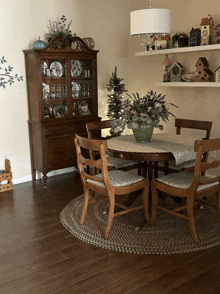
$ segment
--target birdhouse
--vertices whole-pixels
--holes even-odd
[[[212,18],[210,14],[209,14],[207,18],[203,18],[200,25],[201,27],[201,45],[208,45],[212,43],[211,36],[211,32],[212,28],[214,25],[213,19]]]
[[[170,40],[170,35],[166,35],[164,36],[160,36],[162,37],[155,36],[153,40],[156,48],[157,50],[162,49],[168,49],[168,43]]]
[[[215,82],[220,82],[220,65],[215,71]]]
[[[213,75],[212,71],[208,68],[209,66],[207,59],[204,57],[200,57],[202,58],[199,58],[196,64],[196,70],[198,74],[196,81],[201,82],[208,82],[213,81]]]
[[[168,56],[167,54],[164,60],[162,66],[163,64],[163,82],[169,82],[170,80],[170,70],[172,63],[168,57]]]
[[[200,46],[201,44],[201,30],[198,28],[194,29],[193,27],[190,32],[189,42],[189,46]]]
[[[181,81],[181,77],[184,71],[184,69],[181,65],[180,63],[176,62],[171,66],[170,70],[171,80],[171,82],[179,82]]]
[[[215,42],[216,44],[220,44],[220,24],[218,24],[215,29]]]
[[[172,45],[174,48],[183,47],[187,47],[188,45],[188,41],[189,37],[184,33],[176,33],[172,38]]]

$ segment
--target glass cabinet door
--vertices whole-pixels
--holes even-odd
[[[68,113],[67,111],[68,107],[68,99],[67,74],[67,70],[66,63],[65,59],[55,59],[57,60],[50,59],[42,60],[41,61],[42,87],[43,92],[44,110],[44,118],[55,118],[59,119],[60,118],[67,117]]]
[[[84,115],[88,115],[94,113],[94,109],[93,102],[94,104],[93,83],[93,60],[71,59],[70,63],[71,67],[71,88],[72,110],[72,115],[75,116]]]

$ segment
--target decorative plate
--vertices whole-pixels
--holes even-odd
[[[80,60],[71,60],[71,76],[73,77],[80,76],[82,73],[82,64]]]
[[[78,104],[79,114],[80,115],[86,115],[91,114],[90,110],[89,109],[88,104],[86,100],[84,100]]]
[[[72,82],[72,98],[80,97],[79,96],[79,92],[81,88],[80,84],[75,83],[77,82]]]
[[[63,104],[58,104],[53,107],[53,111],[54,115],[56,118],[67,117],[67,106]]]
[[[46,76],[46,71],[48,68],[48,66],[46,62],[42,60],[41,63],[41,67],[42,75],[45,76]]]
[[[52,109],[51,105],[47,102],[44,102],[44,118],[49,118],[52,113]]]
[[[51,73],[51,77],[55,77],[57,78],[62,77],[64,72],[64,68],[62,64],[60,62],[54,61],[56,62],[52,62],[50,66]]]
[[[89,48],[94,49],[95,45],[95,43],[92,37],[86,37],[88,38],[83,38],[83,39],[88,46]]]

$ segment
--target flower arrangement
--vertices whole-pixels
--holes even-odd
[[[66,22],[67,20],[64,14],[60,19],[59,21],[58,17],[56,21],[50,21],[49,19],[49,24],[48,29],[49,27],[50,32],[46,34],[46,38],[49,43],[53,38],[57,36],[62,35],[67,38],[71,38],[72,36],[70,28],[72,21],[71,21],[67,24]]]
[[[142,97],[137,93],[132,95],[127,94],[132,100],[132,101],[128,99],[124,101],[123,106],[123,119],[127,125],[127,127],[134,130],[138,128],[138,122],[142,122],[145,124],[151,124],[155,127],[163,131],[163,125],[159,122],[163,121],[167,123],[169,115],[175,116],[169,111],[168,103],[164,100],[166,96],[153,91],[152,90]],[[177,107],[179,107],[175,105],[169,102],[170,105]]]

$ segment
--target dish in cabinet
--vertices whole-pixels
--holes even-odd
[[[82,64],[80,60],[71,60],[71,76],[74,77],[80,76],[82,73]]]
[[[59,62],[55,61],[56,62],[52,62],[50,66],[51,76],[52,77],[57,78],[62,77],[64,73],[64,69],[63,65]]]
[[[51,105],[47,102],[44,102],[44,118],[49,118],[52,113],[52,109]]]
[[[80,84],[75,83],[77,82],[72,82],[72,98],[80,97],[79,96],[79,92],[81,88]]]
[[[53,108],[53,112],[55,117],[58,118],[67,117],[67,105],[61,104],[56,104]]]
[[[41,63],[41,71],[43,76],[46,76],[46,71],[48,68],[48,66],[46,62],[42,60]]]
[[[89,109],[88,104],[86,100],[81,101],[78,105],[79,113],[79,115],[86,115],[91,114],[90,110]]]
[[[43,99],[49,99],[49,95],[50,89],[49,85],[45,83],[42,83],[43,91]]]

